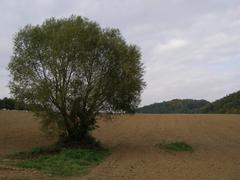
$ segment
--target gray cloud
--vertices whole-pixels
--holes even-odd
[[[240,69],[240,36],[239,32],[240,24],[240,2],[237,0],[206,0],[202,1],[180,0],[159,1],[155,0],[146,1],[134,0],[129,1],[125,0],[121,1],[113,0],[73,0],[69,1],[65,0],[23,0],[19,1],[15,0],[2,0],[0,3],[0,13],[2,21],[2,27],[0,30],[0,97],[9,96],[9,91],[7,86],[9,79],[6,67],[10,59],[12,46],[12,37],[18,30],[27,24],[38,24],[43,22],[46,18],[53,17],[67,17],[72,14],[81,15],[98,22],[103,27],[110,27],[119,28],[123,35],[129,43],[137,44],[141,48],[142,54],[142,59],[145,65],[146,69],[145,79],[148,85],[142,96],[142,105],[177,98],[196,98],[201,99],[214,100],[232,92],[240,89],[240,84],[238,78],[240,74],[239,67]]]

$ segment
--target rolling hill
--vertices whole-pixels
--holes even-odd
[[[205,100],[180,99],[176,99],[169,101],[159,103],[155,103],[150,105],[144,106],[137,109],[137,113],[151,113],[155,114],[162,113],[210,113],[235,114],[239,114],[240,112],[240,91],[233,93],[222,98],[211,103]]]
[[[139,108],[137,110],[138,113],[157,113],[155,114],[162,113],[195,113],[199,112],[199,108],[200,109],[211,103],[205,100],[201,100],[183,99],[175,99],[173,100],[160,103],[156,103]]]
[[[233,93],[222,98],[214,102],[207,105],[200,110],[200,112],[205,113],[223,113],[230,114],[228,113],[235,114],[239,114],[240,112],[240,91]]]

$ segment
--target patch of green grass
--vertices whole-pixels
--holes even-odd
[[[34,147],[33,149],[32,147],[31,153],[34,154],[40,154],[45,151],[44,150],[44,149],[40,147]]]
[[[44,155],[31,159],[21,161],[16,164],[18,167],[25,168],[30,168],[40,170],[48,174],[48,175],[67,176],[77,175],[84,174],[87,170],[90,167],[99,163],[110,154],[109,151],[101,149],[96,150],[90,149],[65,149],[60,152],[61,153],[50,155]]]
[[[177,142],[163,142],[159,144],[157,144],[157,148],[158,147],[165,150],[170,151],[183,152],[185,151],[192,152],[193,150],[192,146],[191,146],[188,144],[184,142],[180,141],[181,142],[175,141]]]
[[[46,155],[55,154],[59,153],[61,150],[62,149],[54,145],[50,146],[42,147],[34,147],[29,151],[22,151],[16,152],[9,154],[2,158],[17,159],[30,159],[38,157],[42,155]],[[0,158],[1,160],[1,156]]]

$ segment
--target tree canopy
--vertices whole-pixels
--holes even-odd
[[[13,55],[9,64],[9,68],[12,78],[10,85],[11,92],[17,100],[21,101],[31,106],[34,111],[41,117],[44,126],[49,130],[57,129],[61,136],[68,140],[80,140],[89,135],[88,132],[96,127],[96,116],[101,112],[134,112],[140,101],[140,96],[145,84],[143,78],[143,66],[140,60],[141,56],[139,48],[135,45],[128,45],[118,30],[109,28],[103,29],[95,22],[93,22],[79,16],[71,16],[70,18],[58,19],[53,18],[46,20],[42,25],[27,25],[15,35],[14,42]]]

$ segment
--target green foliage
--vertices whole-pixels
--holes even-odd
[[[137,109],[137,112],[142,113],[198,113],[200,108],[201,108],[209,104],[209,102],[205,100],[197,100],[185,99],[181,100],[179,99],[175,99],[170,101],[160,103],[156,103],[146,106],[142,107]]]
[[[16,104],[14,99],[5,97],[6,98],[0,99],[0,109],[6,109],[11,110],[15,109],[15,104]]]
[[[143,80],[143,67],[140,61],[141,55],[138,47],[134,45],[128,45],[117,29],[102,29],[98,24],[87,19],[77,16],[71,16],[70,18],[58,19],[52,18],[47,20],[41,25],[27,25],[15,35],[14,42],[13,55],[9,67],[12,79],[10,83],[11,92],[17,100],[26,103],[42,120],[43,125],[45,129],[51,132],[55,131],[67,140],[74,141],[78,141],[89,136],[89,132],[96,127],[96,115],[100,112],[134,112],[140,101],[140,95],[145,84]]]
[[[180,152],[187,151],[192,152],[193,150],[193,148],[188,144],[184,142],[162,142],[162,143],[157,145],[157,147],[158,147],[165,150],[169,151],[173,151]]]
[[[221,113],[226,114],[224,113],[239,114],[240,112],[240,91],[233,93],[210,104],[204,107],[200,110],[200,112],[205,113]]]
[[[40,157],[28,160],[21,161],[17,163],[18,168],[19,167],[26,168],[30,168],[40,170],[48,174],[48,175],[67,176],[78,175],[82,174],[86,172],[88,168],[99,163],[105,158],[109,155],[109,151],[105,150],[75,149],[66,149],[61,152],[57,154],[53,155],[48,155],[40,156]]]
[[[9,98],[5,97],[6,98],[0,99],[0,111],[1,109],[14,110],[28,110],[28,108],[26,104],[22,102],[17,101],[14,99],[13,98]]]

